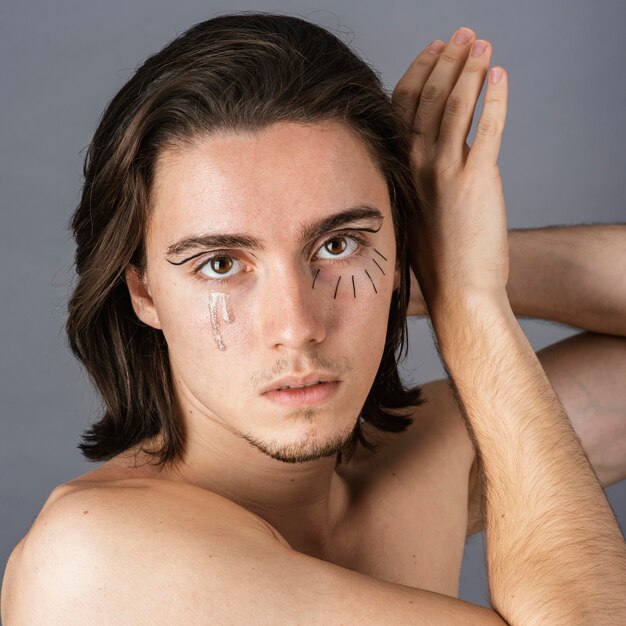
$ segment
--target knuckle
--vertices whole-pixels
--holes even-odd
[[[426,104],[434,103],[439,101],[443,93],[443,89],[437,85],[432,83],[427,83],[424,87],[421,93],[420,100],[421,103]]]
[[[471,74],[478,74],[485,73],[485,68],[484,63],[480,61],[476,62],[473,58],[470,58],[464,68],[464,72]]]
[[[453,54],[449,52],[444,50],[441,54],[439,58],[445,62],[450,63],[457,63],[458,59],[458,57]]]
[[[436,56],[425,51],[424,53],[415,58],[412,65],[419,67],[426,67],[430,68],[433,64],[433,59],[436,60]]]
[[[485,104],[490,104],[488,105],[495,104],[499,104],[503,102],[503,98],[498,96],[492,96],[488,97],[485,97]]]
[[[444,115],[452,117],[458,116],[460,114],[464,113],[467,109],[468,105],[467,101],[460,96],[455,94],[451,94],[446,103],[444,111]]]
[[[477,126],[477,134],[487,137],[491,137],[495,136],[499,134],[501,130],[498,121],[494,118],[486,117],[488,118],[481,118]]]
[[[413,100],[417,98],[417,92],[416,90],[404,85],[395,87],[392,93],[392,100],[403,102]]]

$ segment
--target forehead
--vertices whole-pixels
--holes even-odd
[[[200,136],[188,144],[165,149],[159,156],[155,169],[151,203],[150,230],[153,236],[164,241],[196,231],[217,230],[240,230],[245,226],[248,231],[271,232],[274,239],[281,234],[290,237],[290,226],[300,223],[299,217],[317,217],[359,204],[375,205],[384,215],[391,214],[386,182],[371,158],[363,142],[355,133],[339,123],[329,122],[307,125],[282,121],[257,132],[222,132],[207,136]]]

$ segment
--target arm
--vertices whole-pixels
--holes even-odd
[[[585,613],[598,623],[610,623],[617,615],[626,616],[626,546],[610,507],[563,409],[506,301],[476,297],[447,302],[444,316],[438,312],[432,315],[439,342],[439,348],[468,428],[477,447],[482,471],[486,529],[486,547],[491,599],[500,614],[512,624],[556,623],[566,618],[573,624]]]
[[[626,224],[605,224],[513,230],[508,231],[510,273],[506,289],[510,303],[515,315],[555,321],[598,333],[626,336]],[[411,279],[411,294],[408,315],[425,316],[427,311],[418,283],[412,272]]]
[[[626,336],[626,224],[606,224],[602,225],[582,225],[524,230],[513,230],[509,232],[510,275],[507,291],[513,310],[517,315],[556,321],[598,333]]]
[[[509,256],[504,197],[497,161],[506,114],[508,76],[502,69],[499,80],[488,82],[483,110],[471,149],[465,143],[488,63],[489,53],[472,55],[450,41],[439,61],[417,63],[403,76],[396,90],[402,112],[415,135],[412,157],[416,186],[420,201],[409,229],[411,264],[421,288],[450,384],[480,459],[485,499],[487,562],[492,605],[511,624],[600,623],[623,623],[626,619],[626,545],[602,489],[556,395],[514,315],[506,289],[509,273]]]
[[[507,624],[494,611],[447,596],[373,578],[300,553],[280,543],[254,515],[224,498],[189,485],[159,485],[155,480],[149,489],[136,480],[129,487],[99,487],[68,495],[47,510],[30,532],[21,555],[5,588],[9,591],[2,615],[4,626],[76,625],[113,623],[162,625],[177,624],[291,624],[327,626],[345,624],[450,626],[456,624],[482,626]]]
[[[623,388],[626,370],[626,224],[606,224],[508,231],[510,266],[507,295],[515,316],[527,316],[564,323],[591,331],[566,338],[537,352],[537,356],[554,390],[562,403],[601,484],[607,486],[626,479],[626,399]],[[470,485],[468,536],[484,528],[478,468],[473,466]],[[415,281],[416,292],[412,283],[411,301],[416,312],[427,311],[419,287]]]
[[[567,338],[544,348],[535,354],[575,431],[601,485],[606,487],[626,479],[626,395],[623,390],[626,377],[626,338],[585,332]],[[475,455],[469,483],[468,522],[467,536],[481,532],[485,525],[478,460]],[[455,419],[452,423],[462,429],[464,434],[459,441],[464,450],[474,448],[461,419]],[[448,385],[441,385],[439,393],[448,395],[452,393]],[[457,406],[448,402],[445,406],[459,417]]]

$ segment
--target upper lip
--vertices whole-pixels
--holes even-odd
[[[296,386],[305,385],[309,383],[321,381],[326,382],[336,382],[337,378],[332,374],[321,372],[313,372],[303,376],[287,376],[272,382],[262,392],[263,394],[280,388],[286,386]]]

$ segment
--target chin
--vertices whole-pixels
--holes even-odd
[[[357,423],[357,418],[342,428],[332,430],[320,429],[319,425],[315,425],[315,412],[310,412],[314,415],[305,423],[294,429],[299,432],[289,437],[277,438],[263,438],[250,433],[241,436],[262,453],[276,460],[288,463],[302,463],[330,457],[335,457],[351,436]]]

